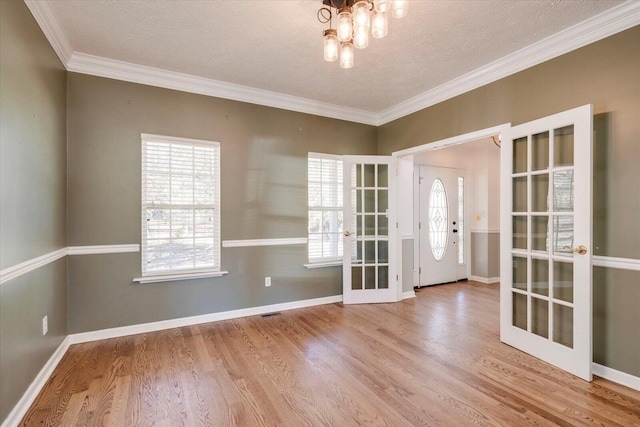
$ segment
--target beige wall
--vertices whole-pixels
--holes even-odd
[[[69,245],[140,244],[141,236],[141,133],[147,133],[219,141],[221,149],[221,231],[223,240],[307,237],[307,156],[309,151],[342,154],[376,154],[376,131],[375,127],[277,109],[91,76],[70,73],[68,95],[69,130],[68,135]],[[222,269],[230,272],[225,277],[150,284],[133,284],[132,279],[141,275],[140,253],[80,256],[69,258],[69,332],[79,332],[341,294],[341,268],[306,269],[307,245],[292,246],[249,248],[222,248]],[[272,287],[264,287],[264,276],[272,276]]]
[[[517,124],[588,103],[594,103],[596,131],[594,173],[595,201],[594,253],[639,259],[640,160],[640,26],[378,128],[214,98],[88,76],[66,73],[22,1],[0,1],[0,82],[1,144],[0,269],[68,245],[85,245],[140,243],[140,132],[220,141],[222,149],[222,232],[223,240],[306,236],[306,156],[308,151],[348,154],[382,154],[507,122]],[[222,249],[222,267],[231,273],[224,278],[136,285],[130,279],[140,275],[140,253],[78,256],[59,261],[0,285],[0,420],[4,419],[65,334],[342,293],[340,268],[305,270],[306,246]],[[595,268],[594,289],[594,354],[596,362],[640,376],[640,355],[637,310],[640,293],[638,273]],[[44,315],[49,315],[49,334],[42,338],[39,323]],[[265,288],[263,284],[265,275],[273,277],[273,287]]]
[[[394,151],[510,122],[515,125],[589,103],[594,104],[594,242],[593,253],[597,255],[640,259],[640,184],[640,145],[638,141],[640,130],[640,25],[631,29],[521,72],[384,125],[378,129],[378,142],[379,154],[388,154]],[[594,340],[595,361],[634,375],[640,375],[640,349],[636,346],[611,337],[611,332],[634,342],[640,341],[638,322],[631,316],[615,316],[614,311],[603,307],[625,306],[632,300],[637,308],[640,301],[640,284],[633,274],[617,273],[594,275],[594,311],[600,314],[594,318]],[[607,295],[606,302],[601,296]]]
[[[7,268],[66,246],[65,206],[66,202],[66,72],[23,2],[3,0],[0,5],[0,192],[2,199],[0,205],[0,269]],[[0,284],[0,423],[4,420],[48,359],[67,334],[66,275],[66,260],[62,259],[29,273]],[[42,317],[48,316],[49,333],[42,337]]]

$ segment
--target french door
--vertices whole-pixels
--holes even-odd
[[[344,304],[362,303],[393,302],[398,300],[395,264],[395,240],[397,229],[394,207],[395,203],[395,161],[393,157],[383,156],[343,156],[344,208],[343,216],[344,220],[343,298]]]
[[[592,346],[592,273],[591,269],[592,229],[592,105],[578,108],[510,128],[502,134],[501,165],[501,318],[500,330],[502,341],[586,380],[591,382]]]

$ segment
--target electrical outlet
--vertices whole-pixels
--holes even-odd
[[[271,277],[265,277],[265,287],[270,287],[271,285]]]
[[[48,316],[44,316],[42,320],[42,334],[43,336],[47,334],[48,332]]]

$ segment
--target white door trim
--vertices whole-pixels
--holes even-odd
[[[507,123],[452,137],[424,144],[393,152],[391,156],[402,157],[436,149],[457,145],[501,134],[505,129],[509,129],[511,126],[511,122]]]

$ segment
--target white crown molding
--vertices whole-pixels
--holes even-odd
[[[435,88],[398,104],[382,112],[370,112],[225,82],[90,55],[74,51],[56,21],[48,3],[44,1],[24,0],[49,41],[68,71],[92,75],[227,99],[376,126],[382,125],[505,77],[640,24],[640,2],[631,0],[533,44]]]
[[[377,124],[377,114],[365,111],[274,92],[171,71],[124,62],[86,54],[74,52],[66,65],[69,71],[126,81],[210,96],[315,115],[373,125]]]
[[[51,9],[49,2],[32,0],[23,0],[28,8],[62,63],[66,67],[72,55],[73,50],[65,35],[61,29]]]
[[[263,239],[234,240],[226,240],[222,241],[222,247],[226,248],[235,247],[246,247],[269,246],[292,245],[300,245],[309,243],[307,237],[302,237],[300,238],[285,238]]]
[[[342,302],[343,298],[342,295],[331,296],[262,306],[255,307],[181,318],[167,320],[127,326],[73,334],[69,335],[69,343],[74,344],[119,337],[193,325],[258,315],[315,306]]]
[[[42,368],[18,402],[13,408],[2,424],[2,427],[18,426],[20,422],[40,392],[67,351],[70,345],[68,336],[66,336]]]
[[[506,56],[394,106],[382,112],[378,117],[378,125],[382,125],[498,80],[572,51],[640,24],[640,1],[630,0],[618,6],[613,8]]]
[[[140,252],[140,244],[121,244],[119,245],[105,245],[83,246],[72,246],[68,247],[68,255],[79,255],[100,254],[119,253],[123,253]]]
[[[0,284],[4,283],[17,277],[35,270],[41,267],[57,260],[67,255],[68,251],[68,247],[64,247],[41,256],[34,258],[4,269],[0,273]]]

